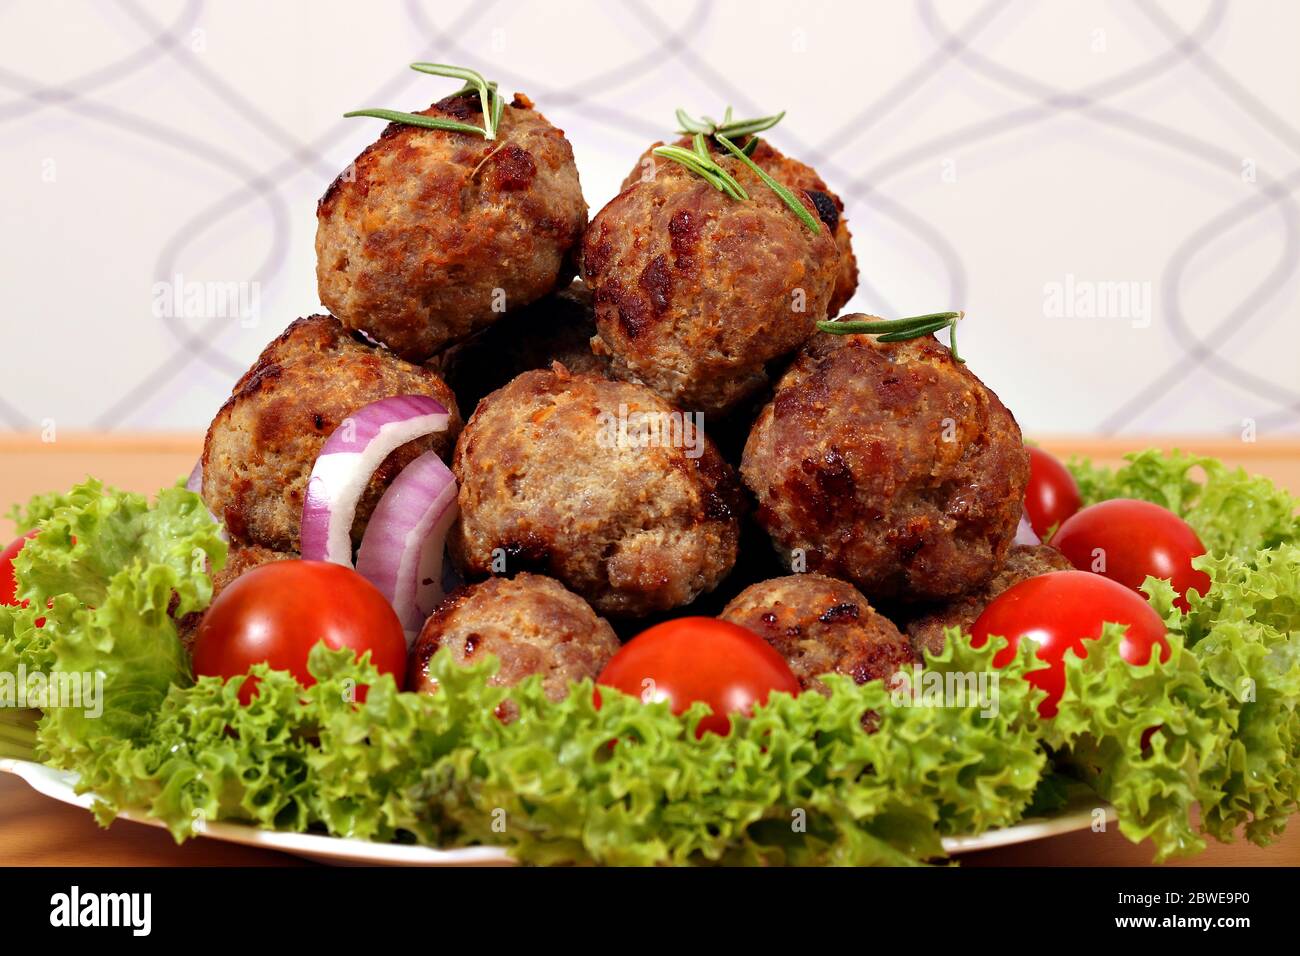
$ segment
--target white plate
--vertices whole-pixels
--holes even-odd
[[[341,865],[440,866],[507,866],[515,863],[504,849],[484,846],[442,850],[429,847],[381,843],[319,835],[267,830],[240,824],[217,822],[201,825],[200,833],[207,838],[277,850],[301,857]],[[955,855],[1032,841],[1086,829],[1092,825],[1096,808],[1103,808],[1108,822],[1115,820],[1113,808],[1083,794],[1052,818],[1031,818],[1011,827],[989,831],[976,836],[945,837],[942,842],[946,853]],[[95,800],[92,794],[77,794],[74,789],[75,775],[26,761],[0,758],[0,771],[17,775],[42,795],[89,810]],[[125,811],[118,814],[120,818],[157,827],[165,825],[140,811]]]

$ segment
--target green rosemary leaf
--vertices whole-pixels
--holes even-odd
[[[496,89],[496,84],[491,84],[492,106],[492,128],[494,133],[499,130],[505,104],[503,98]]]
[[[486,79],[475,70],[443,64],[423,63],[410,63],[411,69],[427,74],[462,79],[465,83],[478,91],[484,123],[484,135],[487,140],[495,139],[495,125],[493,121],[493,111],[491,101],[493,94]]]
[[[842,321],[830,320],[817,322],[817,330],[832,334],[873,334],[878,336],[878,341],[889,343],[930,335],[944,328],[949,331],[949,351],[954,361],[965,364],[957,351],[956,332],[957,323],[965,316],[963,311],[930,314],[891,320]]]
[[[832,320],[819,323],[820,330],[836,334],[884,334],[924,326],[936,321],[946,322],[960,318],[964,313],[954,311],[928,314],[898,319],[884,320],[837,321]]]
[[[680,127],[680,131],[684,134],[703,133],[711,132],[706,125],[693,118],[681,108],[677,108],[676,115]]]
[[[730,152],[751,169],[769,188],[773,190],[812,232],[819,233],[822,226],[821,222],[806,209],[787,188],[780,184],[763,170],[727,137],[718,132],[714,138]]]
[[[932,334],[948,326],[950,322],[937,320],[929,323],[902,330],[898,330],[877,336],[879,341],[889,343],[903,341]]]
[[[363,116],[383,119],[388,121],[426,128],[475,134],[481,136],[486,136],[486,132],[483,128],[440,117],[435,117],[385,109],[362,109],[343,114],[345,118]]]
[[[785,110],[780,113],[765,117],[748,120],[740,120],[733,122],[726,122],[714,132],[733,139],[767,130],[778,124],[785,115]]]

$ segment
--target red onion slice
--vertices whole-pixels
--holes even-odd
[[[1014,540],[1014,545],[1038,545],[1042,543],[1041,540],[1033,529],[1026,513],[1022,509],[1022,515],[1019,522]]]
[[[307,484],[301,523],[301,556],[308,560],[322,560],[352,566],[351,529],[359,500],[376,469],[393,450],[411,441],[446,429],[450,413],[438,402],[424,395],[404,395],[379,400],[363,407],[341,423],[326,441],[314,465]]]
[[[356,569],[388,598],[406,630],[408,647],[418,634],[427,615],[443,596],[442,575],[446,536],[457,513],[457,486],[453,475],[434,452],[427,452],[409,464],[385,491],[368,524],[359,549]]]

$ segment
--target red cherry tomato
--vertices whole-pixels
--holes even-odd
[[[1011,642],[993,657],[994,667],[1004,667],[1013,660],[1019,640],[1026,637],[1038,644],[1036,654],[1047,666],[1027,673],[1026,679],[1049,694],[1038,706],[1041,717],[1054,717],[1065,686],[1064,653],[1072,648],[1079,657],[1087,656],[1084,640],[1097,640],[1106,621],[1128,626],[1119,650],[1122,658],[1138,666],[1149,662],[1153,646],[1160,645],[1162,663],[1168,660],[1170,653],[1165,627],[1159,616],[1141,596],[1107,578],[1082,571],[1058,571],[1025,580],[1008,589],[987,606],[972,627],[972,647],[982,647],[991,636],[1003,636]]]
[[[1058,526],[1082,507],[1081,498],[1074,477],[1060,461],[1037,447],[1026,445],[1030,458],[1030,475],[1025,494],[1024,507],[1033,530],[1040,538],[1044,538],[1054,526]]]
[[[705,617],[686,617],[658,624],[639,634],[613,657],[598,678],[599,683],[642,698],[646,702],[669,700],[674,713],[682,713],[695,701],[704,701],[712,711],[697,728],[697,737],[709,730],[724,736],[730,732],[730,712],[749,712],[755,704],[765,702],[770,691],[783,691],[796,696],[800,686],[785,660],[770,645],[747,629],[726,621]]]
[[[225,588],[207,610],[196,633],[192,656],[196,674],[229,678],[245,674],[252,664],[266,662],[273,668],[291,672],[305,687],[314,682],[307,669],[308,653],[321,642],[332,649],[350,647],[359,655],[370,650],[372,663],[382,673],[392,674],[399,687],[404,686],[407,652],[404,634],[398,617],[380,591],[350,567],[320,561],[286,560],[265,564],[246,572]],[[247,703],[254,694],[254,681],[248,681],[241,687],[240,702]],[[359,689],[358,698],[364,701],[364,688]]]
[[[1061,525],[1051,541],[1079,570],[1094,571],[1136,591],[1148,575],[1169,580],[1179,596],[1174,603],[1184,611],[1189,610],[1185,595],[1190,588],[1204,594],[1210,586],[1209,575],[1192,567],[1191,559],[1205,553],[1205,548],[1192,528],[1174,513],[1156,504],[1134,499],[1111,499],[1091,506],[1079,512]]]
[[[14,566],[14,560],[27,542],[38,534],[38,530],[32,530],[23,536],[10,543],[0,554],[0,605],[19,606],[25,606],[30,602],[17,600],[17,583]]]

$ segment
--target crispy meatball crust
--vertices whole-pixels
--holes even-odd
[[[828,229],[813,234],[754,173],[730,157],[718,159],[751,195],[749,201],[734,201],[676,163],[663,162],[651,180],[634,182],[600,211],[590,225],[582,247],[582,276],[594,295],[598,336],[592,347],[610,356],[614,375],[643,383],[675,406],[712,413],[726,412],[767,382],[766,364],[797,349],[826,315],[839,270],[838,251]],[[801,201],[816,216],[813,201],[805,195]]]
[[[919,659],[924,649],[936,655],[942,652],[945,643],[944,630],[950,627],[959,627],[968,632],[987,605],[1006,590],[1023,580],[1056,571],[1073,569],[1071,563],[1056,549],[1046,545],[1015,545],[1008,552],[1005,562],[985,585],[956,599],[940,608],[910,621],[905,629]]]
[[[873,609],[863,595],[850,583],[815,573],[789,575],[751,585],[728,604],[720,617],[749,629],[771,644],[789,663],[802,688],[829,693],[818,675],[837,673],[851,677],[857,684],[890,677],[895,671],[917,660],[910,644],[892,623]]]
[[[614,429],[621,413],[661,416],[675,411],[645,386],[571,374],[558,363],[551,369],[526,372],[483,399],[457,443],[452,468],[459,482],[459,518],[450,535],[450,555],[468,578],[493,573],[494,554],[504,553],[508,571],[527,567],[557,578],[603,613],[628,617],[678,607],[717,586],[736,561],[743,496],[735,475],[706,438],[700,456],[690,458],[690,449],[671,442],[619,443]]]
[[[802,549],[807,568],[851,580],[874,600],[920,601],[949,598],[983,585],[992,576],[1014,538],[1029,468],[1019,428],[997,396],[931,336],[887,345],[870,336],[818,334],[794,362],[752,428],[742,459],[742,477],[760,503],[756,516],[783,555]]]
[[[567,282],[588,215],[570,143],[521,94],[504,108],[496,141],[474,135],[392,123],[329,188],[318,204],[317,275],[320,299],[347,327],[362,330],[412,361],[422,361],[448,344],[501,318],[501,293],[507,310],[527,305]],[[482,121],[477,94],[447,97],[422,113],[479,125]]]
[[[522,572],[512,579],[494,578],[461,588],[445,599],[428,619],[411,651],[408,679],[409,689],[427,693],[436,692],[437,682],[428,675],[428,662],[441,647],[449,647],[458,664],[471,664],[490,654],[500,659],[500,669],[489,683],[509,687],[534,674],[541,674],[546,695],[554,701],[566,697],[569,682],[596,678],[620,646],[612,628],[582,599],[551,578]]]
[[[596,331],[591,296],[579,280],[569,288],[521,309],[463,342],[452,346],[435,360],[463,412],[469,414],[485,395],[503,386],[523,371],[549,367],[553,361],[558,361],[575,374],[586,373],[606,377],[609,367],[608,358],[593,353],[590,342]]]
[[[844,213],[844,205],[840,197],[830,189],[814,168],[780,152],[765,139],[761,137],[750,158],[777,181],[793,191],[807,193],[821,219],[833,233],[839,254],[839,269],[828,311],[831,316],[836,315],[856,292],[858,278],[857,262],[852,249],[852,238]],[[622,188],[626,189],[647,175],[647,171],[653,166],[656,176],[660,165],[671,161],[653,155],[653,149],[664,144],[655,142],[643,155],[635,168],[623,182]],[[728,155],[709,140],[710,151],[716,157]],[[675,144],[688,149],[693,145],[690,138],[682,137]]]
[[[365,344],[329,316],[319,315],[297,320],[268,346],[240,380],[209,428],[204,445],[202,498],[238,544],[256,544],[278,551],[298,551],[301,514],[307,479],[326,439],[351,413],[378,399],[405,394],[424,394],[444,404],[451,414],[448,430],[401,446],[381,462],[360,502],[351,535],[355,544],[385,488],[412,459],[431,449],[446,459],[462,423],[451,391],[434,370],[407,363],[385,349]]]

